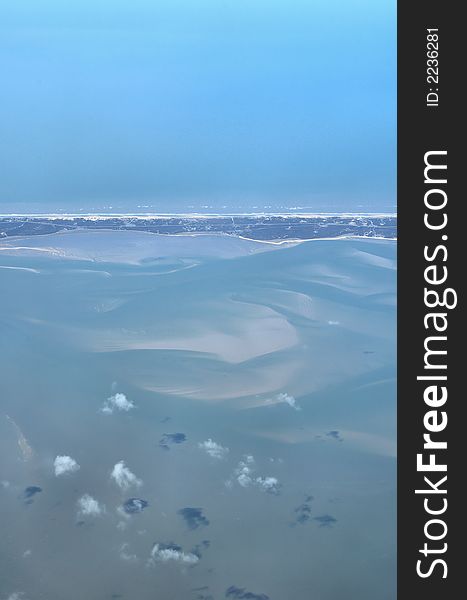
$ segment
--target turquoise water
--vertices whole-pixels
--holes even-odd
[[[70,600],[112,598],[175,600],[218,600],[224,597],[281,600],[387,600],[395,598],[396,408],[395,398],[396,242],[384,240],[323,240],[281,246],[215,236],[168,238],[128,232],[91,236],[77,232],[56,236],[37,236],[0,244],[1,397],[0,402],[1,598],[23,591],[25,599]],[[122,490],[110,473],[121,460],[137,479]],[[81,468],[56,476],[53,459],[65,455],[74,459]],[[133,497],[144,499],[149,506],[130,516],[121,509],[124,502]],[[94,515],[79,513],[79,500],[87,493],[99,503]],[[129,411],[115,407],[115,394],[124,394]],[[31,485],[42,491],[23,493]]]

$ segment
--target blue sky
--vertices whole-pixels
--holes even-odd
[[[0,122],[0,212],[29,212],[94,210],[184,212],[276,210],[299,206],[311,210],[393,211],[395,206],[396,110],[396,2],[365,0],[79,0],[9,0],[0,4],[0,67],[2,74]]]

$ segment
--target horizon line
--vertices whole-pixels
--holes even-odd
[[[94,218],[133,218],[138,219],[177,218],[194,218],[192,219],[207,218],[250,217],[292,217],[303,218],[362,217],[397,218],[397,213],[377,212],[322,212],[304,213],[282,212],[263,212],[221,213],[165,213],[161,212],[153,213],[99,213],[95,212],[91,213],[0,213],[0,218]]]

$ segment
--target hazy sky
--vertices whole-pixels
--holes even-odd
[[[6,0],[0,4],[0,69],[3,77],[0,104],[0,212],[97,209],[169,211],[282,208],[299,206],[319,210],[395,210],[396,62],[395,1],[353,0],[64,0]]]

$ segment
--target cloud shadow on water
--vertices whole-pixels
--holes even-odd
[[[143,510],[149,506],[149,502],[143,499],[139,498],[130,498],[125,501],[122,507],[124,512],[131,515],[143,512]]]
[[[176,433],[164,433],[159,442],[159,446],[165,450],[170,450],[170,445],[181,444],[187,440],[187,436],[183,433],[178,432]]]
[[[42,492],[42,488],[38,486],[29,486],[24,489],[22,496],[22,500],[23,499],[25,504],[32,504],[34,500],[34,498],[37,494]]]
[[[240,588],[236,586],[232,585],[226,590],[225,595],[226,598],[230,598],[238,600],[270,600],[269,596],[265,594],[259,594],[247,591],[245,588]]]
[[[181,509],[177,512],[185,521],[189,529],[194,530],[200,527],[204,526],[208,526],[210,523],[208,519],[203,515],[203,510],[200,508],[187,507]]]
[[[320,527],[331,527],[337,522],[336,518],[330,515],[325,514],[320,516],[314,517],[314,520],[318,522]]]

